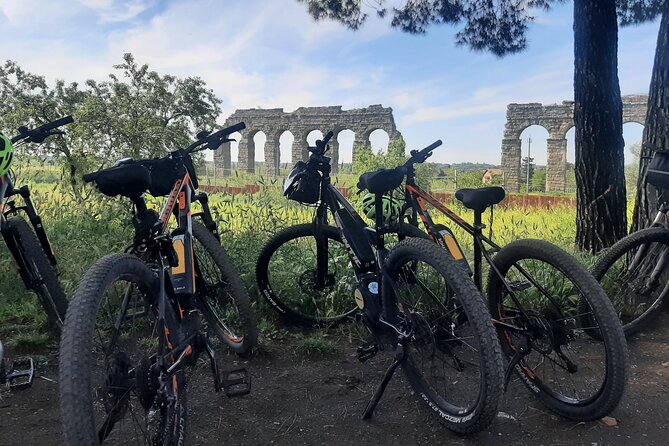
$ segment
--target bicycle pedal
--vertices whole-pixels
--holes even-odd
[[[520,292],[530,288],[534,285],[528,281],[512,281],[507,283],[510,289],[515,292]]]
[[[357,347],[357,357],[360,362],[364,362],[374,357],[378,353],[379,349],[378,344],[367,344]]]
[[[246,368],[241,368],[222,372],[224,378],[220,380],[220,385],[227,397],[235,397],[249,394],[251,390],[251,376]]]
[[[7,374],[6,375],[6,381],[11,389],[22,389],[30,387],[33,381],[35,370],[34,362],[32,358],[21,358],[13,361]]]

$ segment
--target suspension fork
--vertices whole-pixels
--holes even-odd
[[[327,207],[322,203],[318,208],[314,219],[314,223],[316,244],[317,270],[315,289],[322,289],[326,284],[328,269],[329,249],[328,244],[328,240],[322,229],[327,223]]]
[[[57,267],[57,261],[53,250],[43,225],[41,217],[38,214],[31,197],[31,193],[28,186],[22,186],[21,188],[12,190],[7,196],[20,195],[22,198],[25,204],[24,206],[15,208],[16,210],[21,209],[25,211],[42,247],[52,266]]]

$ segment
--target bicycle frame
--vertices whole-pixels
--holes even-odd
[[[462,255],[457,244],[452,245],[444,242],[442,237],[434,230],[434,223],[425,204],[426,202],[441,212],[472,236],[474,247],[474,281],[477,288],[483,293],[482,274],[483,257],[500,279],[510,297],[517,307],[520,313],[527,317],[526,313],[515,293],[493,261],[491,254],[499,251],[501,247],[488,238],[484,236],[482,232],[485,226],[481,223],[481,212],[474,212],[474,225],[469,224],[447,207],[417,185],[415,181],[415,173],[411,167],[407,174],[407,179],[405,189],[405,201],[404,212],[410,209],[414,210],[410,223],[417,225],[416,216],[419,216],[432,240],[449,250],[455,259]],[[520,265],[515,265],[516,269],[534,286],[547,296],[556,308],[560,308],[538,282]],[[526,329],[509,324],[505,322],[493,319],[493,323],[515,333],[527,333]],[[490,249],[485,248],[484,243],[488,245]]]
[[[388,253],[385,243],[385,233],[389,232],[383,217],[381,196],[377,196],[376,205],[376,217],[375,228],[370,227],[335,186],[331,184],[329,159],[320,159],[319,168],[323,175],[321,183],[321,200],[316,210],[314,221],[317,235],[318,228],[328,224],[328,208],[332,215],[335,223],[342,237],[342,241],[349,255],[358,282],[363,304],[358,303],[358,307],[362,310],[370,328],[375,329],[379,327],[379,322],[393,328],[394,332],[399,331],[389,321],[389,314],[382,314],[383,308],[381,301],[382,265]],[[325,285],[327,270],[328,251],[327,238],[317,236],[317,270],[316,287]],[[370,251],[375,260],[370,261]]]

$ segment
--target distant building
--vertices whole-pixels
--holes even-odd
[[[487,169],[484,173],[482,179],[482,183],[485,184],[491,184],[493,180],[494,177],[499,176],[503,176],[503,169],[499,168],[490,168],[492,169]]]

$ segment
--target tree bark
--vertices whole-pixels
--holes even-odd
[[[615,2],[610,0],[574,0],[574,13],[575,69],[574,74],[575,106],[574,112],[576,153],[577,221],[576,241],[579,248],[594,253],[613,244],[627,234],[626,197],[624,170],[624,144],[622,134],[622,104],[617,69],[617,20]]]
[[[669,150],[669,0],[664,2],[659,31],[649,92],[648,109],[643,135],[643,141],[640,162],[632,229],[633,231],[641,229],[650,225],[658,209],[658,203],[669,201],[669,191],[659,190],[653,186],[645,184],[645,175],[650,158],[656,149]]]

